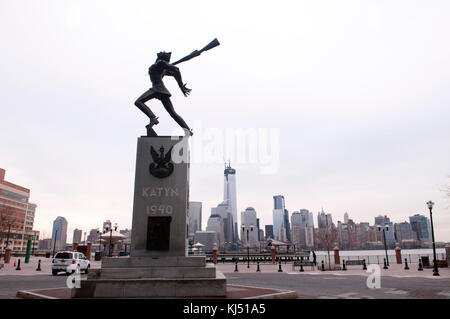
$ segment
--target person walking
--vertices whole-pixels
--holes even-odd
[[[314,251],[312,251],[313,261],[314,265],[317,265],[316,259],[316,255]]]

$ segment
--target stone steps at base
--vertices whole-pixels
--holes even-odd
[[[153,278],[131,279],[89,279],[81,281],[81,288],[72,288],[72,298],[122,298],[181,297],[226,297],[226,278],[221,272],[217,271],[215,278]]]
[[[174,279],[183,278],[216,278],[216,269],[214,265],[207,265],[204,267],[158,267],[124,268],[105,268],[92,270],[88,275],[88,279],[139,279],[162,278],[170,278]]]

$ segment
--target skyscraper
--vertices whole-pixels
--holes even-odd
[[[197,231],[201,231],[202,229],[202,202],[197,202],[191,201],[189,202],[188,215],[188,237],[191,242],[193,242],[196,230]]]
[[[80,244],[81,242],[82,232],[83,231],[79,229],[75,229],[73,233],[73,241],[71,242],[76,243]]]
[[[285,209],[284,212],[284,222],[286,233],[286,239],[287,241],[291,241],[291,228],[289,220],[289,214],[287,209]]]
[[[325,213],[322,207],[322,211],[318,213],[318,228],[321,229],[331,228],[333,227],[332,216],[331,214],[325,214]]]
[[[410,217],[409,217],[409,218],[412,229],[417,235],[418,240],[419,240],[426,243],[431,242],[431,225],[429,219],[423,215],[417,214],[416,214]]]
[[[257,227],[257,223],[256,212],[253,207],[249,207],[243,212],[241,212],[241,239],[245,247],[249,246],[250,247],[255,247],[258,245],[258,241],[259,231]],[[248,234],[248,239],[247,237]]]
[[[233,218],[231,214],[231,209],[227,202],[224,201],[216,207],[211,209],[211,216],[215,215],[220,216],[223,224],[223,234],[219,234],[217,235],[219,239],[223,238],[223,243],[222,247],[225,251],[234,250],[233,242],[234,244],[233,235],[233,230],[234,226]]]
[[[215,244],[219,250],[223,250],[225,241],[224,238],[224,224],[222,219],[220,215],[216,214],[212,214],[209,218],[207,224],[206,231],[214,231],[217,235]],[[197,231],[196,233],[201,233],[201,231]]]
[[[238,221],[237,210],[236,187],[236,170],[231,167],[229,162],[228,165],[225,165],[224,176],[224,201],[229,205],[231,214],[233,221],[233,242],[237,242],[238,238]]]
[[[275,239],[282,240],[280,237],[287,237],[286,224],[286,216],[285,201],[284,196],[280,195],[276,195],[274,196],[273,197],[274,201],[273,218],[273,231],[275,238]],[[282,236],[280,236],[280,234],[285,234]]]
[[[279,235],[280,232],[283,228],[285,231],[284,220],[284,210],[280,209],[274,209],[273,212],[273,231],[274,239],[276,239],[280,240]]]
[[[63,217],[59,216],[54,220],[53,224],[52,235],[52,247],[54,247],[56,251],[60,250],[64,250],[67,242],[67,229],[68,223],[66,219]]]
[[[274,225],[265,225],[265,238],[268,239],[274,239],[273,226]]]
[[[37,205],[29,202],[30,190],[24,187],[5,180],[6,171],[0,168],[0,251],[2,254],[7,247],[14,252],[22,252],[26,251],[27,241],[32,239],[32,248],[37,249],[39,242],[39,231],[33,230],[36,209]],[[9,236],[8,243],[6,242]]]

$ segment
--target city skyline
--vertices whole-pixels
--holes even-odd
[[[81,230],[83,235],[84,232],[88,233],[92,229],[101,229],[105,225],[105,220],[101,221],[99,226],[83,227],[80,225],[75,225],[71,226],[70,219],[67,220],[69,226],[66,232],[67,243],[71,243],[73,240],[73,232],[76,230]],[[367,223],[370,225],[376,225],[376,222],[370,222],[378,217],[388,216],[392,217],[392,215],[380,213],[374,216],[367,216],[367,218],[362,220],[352,219],[355,223]],[[398,223],[409,222],[410,217],[417,215],[422,215],[429,219],[427,212],[418,212],[420,213],[415,213],[405,216],[400,216],[400,218],[396,218],[393,223]],[[272,213],[272,222],[265,216],[258,212],[258,219],[268,221],[265,223],[260,222],[260,229],[264,230],[267,225],[273,225],[273,210]],[[40,231],[40,239],[52,239],[52,237],[46,229],[52,229],[52,226],[42,229],[34,227],[34,230]],[[306,209],[304,207],[296,210],[291,208],[289,215],[289,221],[293,214],[301,212],[305,210],[314,216],[314,211]],[[211,215],[209,214],[199,214],[202,215],[202,222],[201,229],[207,229],[208,221]],[[345,217],[353,216],[346,211],[342,215],[342,219],[340,218],[333,219],[333,223],[335,226],[339,222],[345,221]],[[283,210],[290,205],[286,205],[284,195],[272,195],[272,204],[277,196],[283,198],[282,204]],[[131,228],[131,223],[128,225],[119,226],[120,229],[127,229]],[[191,203],[200,203],[201,210],[204,209],[203,202],[199,201],[195,202],[190,200]],[[439,239],[437,236],[436,241],[448,242],[450,239]],[[318,214],[325,211],[322,206],[317,212]],[[249,208],[255,209],[252,207],[248,206],[240,211],[244,212]],[[314,228],[318,228],[320,223],[317,219],[318,224],[316,226],[313,220]],[[326,214],[332,216],[335,214],[329,213],[326,209]],[[39,220],[39,210],[36,215],[36,219]],[[241,232],[239,224],[238,229],[239,235]],[[54,234],[54,230],[50,230],[50,234]],[[434,231],[438,231],[439,227],[435,226],[436,230]],[[211,207],[212,211],[217,208]],[[284,213],[282,217],[284,224]],[[56,216],[61,217],[65,218],[65,216]],[[224,201],[221,205],[225,205]],[[111,219],[110,217],[107,222]],[[240,240],[241,236],[239,236]]]
[[[450,200],[444,190],[450,183],[450,140],[448,131],[450,70],[450,39],[449,2],[439,2],[429,7],[418,1],[379,2],[355,5],[349,1],[295,2],[276,5],[229,2],[225,5],[200,1],[195,3],[178,2],[171,15],[178,22],[172,26],[164,16],[147,17],[148,12],[168,9],[163,3],[136,3],[125,6],[101,0],[97,2],[38,2],[26,1],[0,3],[0,18],[8,27],[0,31],[5,44],[0,54],[2,141],[0,166],[6,169],[11,180],[31,188],[31,200],[38,205],[34,228],[51,235],[51,221],[60,215],[69,220],[68,241],[75,228],[86,230],[100,227],[108,218],[123,228],[131,227],[137,137],[145,134],[146,121],[132,103],[150,85],[147,70],[160,50],[171,51],[175,61],[217,37],[221,43],[213,52],[181,64],[180,68],[193,93],[186,99],[177,89],[175,81],[166,81],[178,111],[193,128],[192,158],[201,159],[190,166],[190,200],[203,202],[203,228],[210,211],[223,199],[223,162],[229,159],[236,170],[237,213],[254,206],[262,226],[271,224],[274,194],[284,194],[289,214],[304,207],[315,213],[322,208],[340,219],[346,211],[356,220],[369,221],[380,213],[400,222],[415,214],[429,215],[426,204],[429,199],[436,203],[433,212],[436,240],[450,241]],[[214,151],[213,140],[226,142],[227,129],[254,129],[260,142],[262,129],[274,129],[274,139],[261,146],[274,150],[275,173],[265,174],[260,169],[266,164],[261,157],[240,161],[237,146],[233,156]],[[160,135],[177,134],[176,125],[157,103],[149,103],[161,120],[156,129]],[[149,42],[149,30],[159,30],[163,25],[164,33],[153,32]],[[33,97],[25,103],[23,96]]]

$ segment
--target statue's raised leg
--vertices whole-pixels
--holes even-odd
[[[150,123],[146,126],[150,126],[150,128],[155,125],[159,123],[158,119],[155,115],[145,103],[146,102],[156,97],[155,94],[153,90],[149,89],[143,94],[135,101],[135,105],[145,114],[150,118]]]

